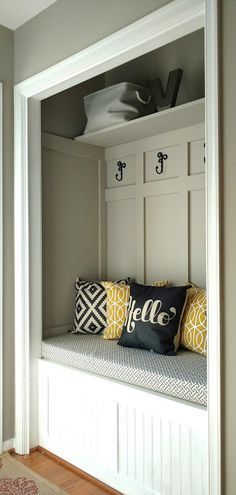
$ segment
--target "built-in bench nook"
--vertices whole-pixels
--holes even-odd
[[[151,286],[155,280],[169,280],[172,287],[186,287],[189,281],[199,288],[206,289],[205,194],[205,118],[204,81],[204,32],[200,29],[161,48],[84,82],[73,89],[78,98],[79,121],[77,133],[72,134],[72,124],[76,119],[68,119],[68,133],[61,137],[49,127],[51,110],[55,102],[44,100],[42,107],[43,128],[42,143],[43,306],[43,332],[40,358],[38,362],[39,394],[39,442],[41,446],[127,495],[207,495],[207,356],[180,347],[176,355],[162,355],[148,350],[123,347],[115,340],[105,340],[101,332],[97,335],[72,334],[76,276],[86,281],[112,281],[128,276],[139,285]],[[122,81],[124,70],[131,82],[143,83],[154,75],[155,61],[165,63],[170,53],[175,54],[177,68],[179,48],[180,60],[185,63],[183,84],[175,107],[82,135],[85,122],[82,98],[92,92]],[[64,109],[68,100],[65,91],[54,100]],[[191,47],[198,53],[193,58]],[[133,81],[133,73],[140,79]]]
[[[115,340],[104,341],[102,336],[66,334],[45,339],[42,344],[42,357],[39,361],[39,442],[41,446],[125,494],[153,495],[167,493],[164,487],[173,487],[176,493],[189,494],[191,486],[195,495],[207,495],[207,410],[206,357],[186,350],[179,350],[176,356],[164,356],[145,350],[120,347]]]

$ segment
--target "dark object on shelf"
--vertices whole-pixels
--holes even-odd
[[[124,162],[118,161],[117,164],[118,172],[115,176],[117,181],[122,181],[123,179],[123,170],[126,166],[126,163]]]
[[[87,124],[83,134],[90,133],[135,119],[155,112],[150,89],[139,85],[126,82],[122,82],[93,93],[84,97],[84,106],[87,119]]]
[[[157,77],[149,81],[154,102],[155,102],[156,111],[168,109],[175,106],[178,93],[180,85],[182,78],[183,70],[179,68],[170,72],[165,92],[163,86],[161,80]]]
[[[159,152],[157,153],[158,163],[160,163],[160,168],[158,164],[155,168],[156,170],[157,175],[158,174],[159,174],[163,173],[163,169],[164,161],[168,159],[168,155],[166,154],[161,153],[163,152]]]

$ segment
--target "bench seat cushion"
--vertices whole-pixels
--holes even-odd
[[[117,341],[105,340],[99,335],[81,335],[67,334],[45,339],[42,343],[42,358],[67,366],[90,372],[156,392],[206,406],[207,402],[207,360],[205,356],[186,350],[179,350],[176,356],[161,355],[145,350],[121,347],[117,345]]]

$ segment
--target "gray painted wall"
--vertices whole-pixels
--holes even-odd
[[[25,79],[58,62],[125,26],[168,3],[171,0],[58,0],[57,2],[32,19],[16,30],[14,34],[15,42],[15,81],[18,82]]]
[[[126,81],[147,85],[148,80],[158,75],[162,80],[164,85],[166,84],[169,71],[179,67],[184,70],[176,105],[204,97],[204,30],[199,30],[174,42],[135,59],[108,72],[42,101],[42,130],[45,132],[71,138],[82,134],[86,124],[86,118],[83,103],[83,96],[113,84]]]
[[[176,103],[178,105],[204,97],[204,30],[201,29],[160,48],[131,61],[106,73],[106,86],[122,81],[126,80],[127,74],[129,82],[137,82],[141,84],[147,85],[147,81],[157,76],[161,78],[164,88],[167,81],[169,71],[173,70],[179,67],[184,71]]]
[[[103,74],[100,75],[71,88],[58,94],[46,99],[41,102],[41,111],[42,131],[47,133],[69,138],[72,138],[83,133],[86,123],[86,117],[83,102],[83,96],[87,94],[92,93],[105,87],[105,78]]]
[[[13,79],[14,75],[13,62],[13,35],[12,31],[0,25],[0,81],[3,82],[3,251],[3,328],[4,332],[3,337],[3,378],[4,382],[3,393],[3,436],[4,440],[14,437],[14,278],[13,267],[14,263],[13,252]]]
[[[43,223],[43,332],[46,336],[65,332],[65,327],[72,329],[74,310],[74,298],[75,294],[74,283],[77,276],[87,279],[98,279],[98,165],[97,161],[67,153],[63,153],[50,149],[43,148],[42,161],[42,201],[43,209],[42,213]]]

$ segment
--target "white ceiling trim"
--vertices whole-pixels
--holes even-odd
[[[10,29],[15,30],[26,22],[34,17],[42,11],[49,7],[52,4],[57,0],[0,0],[0,24]]]

